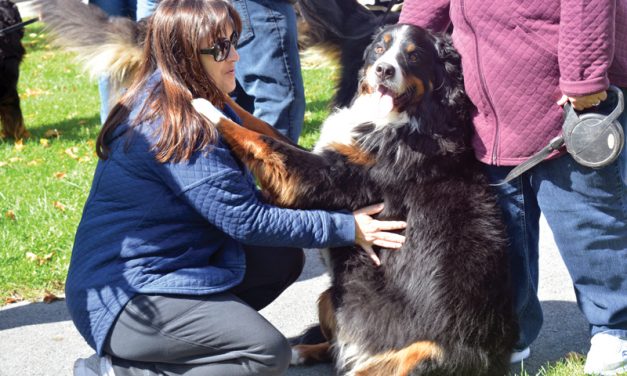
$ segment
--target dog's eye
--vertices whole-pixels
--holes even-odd
[[[384,51],[384,47],[380,46],[376,46],[374,50],[375,53],[378,54],[382,54]]]
[[[418,61],[418,55],[415,53],[410,53],[408,57],[408,60],[413,63]]]

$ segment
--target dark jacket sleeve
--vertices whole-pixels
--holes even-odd
[[[558,54],[560,73],[560,87],[563,93],[572,96],[578,96],[592,94],[607,89],[609,82],[607,71],[612,63],[614,53],[614,32],[616,9],[616,0],[591,0],[587,1],[573,0],[562,0],[561,3]]]
[[[319,248],[331,246],[341,246],[353,244],[355,237],[355,227],[353,215],[347,212],[332,212],[312,210],[295,210],[276,207],[261,201],[254,185],[247,177],[247,170],[241,168],[228,149],[223,144],[219,144],[210,152],[196,155],[189,163],[165,164],[161,166],[162,172],[174,191],[185,200],[202,216],[209,222],[231,237],[245,244],[271,246],[290,246],[308,248]]]

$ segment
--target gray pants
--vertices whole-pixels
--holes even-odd
[[[292,283],[298,278],[303,267],[304,255],[301,249],[247,247],[247,271],[243,282],[229,292],[205,296],[173,295],[138,295],[129,302],[118,318],[109,335],[104,351],[112,357],[115,375],[201,375],[205,376],[274,375],[284,374],[289,364],[291,353],[289,344],[283,335],[257,312],[271,302]]]

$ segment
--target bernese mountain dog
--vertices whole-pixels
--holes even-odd
[[[383,201],[386,206],[379,219],[406,220],[406,242],[399,251],[377,250],[382,265],[376,268],[366,253],[353,247],[334,248],[324,251],[332,279],[331,286],[319,297],[319,319],[325,343],[294,346],[296,364],[332,358],[340,375],[505,375],[509,368],[509,358],[517,337],[517,328],[510,295],[506,240],[496,201],[471,149],[470,103],[464,91],[459,57],[447,36],[436,35],[414,26],[396,25],[383,28],[367,48],[356,97],[350,106],[333,112],[323,125],[320,138],[313,152],[306,151],[281,137],[269,126],[244,111],[231,100],[226,100],[242,118],[242,126],[235,124],[204,99],[194,100],[195,108],[217,126],[237,157],[254,173],[270,202],[290,208],[353,209]]]

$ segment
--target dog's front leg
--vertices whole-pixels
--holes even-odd
[[[227,96],[224,100],[242,120],[242,125],[246,128],[271,137],[291,145],[297,146],[291,140],[279,132],[273,127],[267,123],[251,114],[236,103],[231,97]]]
[[[275,204],[284,207],[295,207],[300,195],[300,189],[304,184],[304,170],[301,166],[304,164],[314,169],[324,163],[321,157],[274,138],[243,127],[230,120],[209,102],[203,99],[195,99],[192,103],[195,109],[217,126],[223,138],[240,161],[246,165],[258,180],[268,198]]]
[[[322,333],[327,341],[316,344],[307,344],[297,345],[292,348],[292,359],[291,364],[296,365],[318,363],[332,361],[331,344],[335,337],[336,327],[335,310],[332,301],[332,290],[330,288],[321,294],[318,300],[318,314],[320,326]]]

